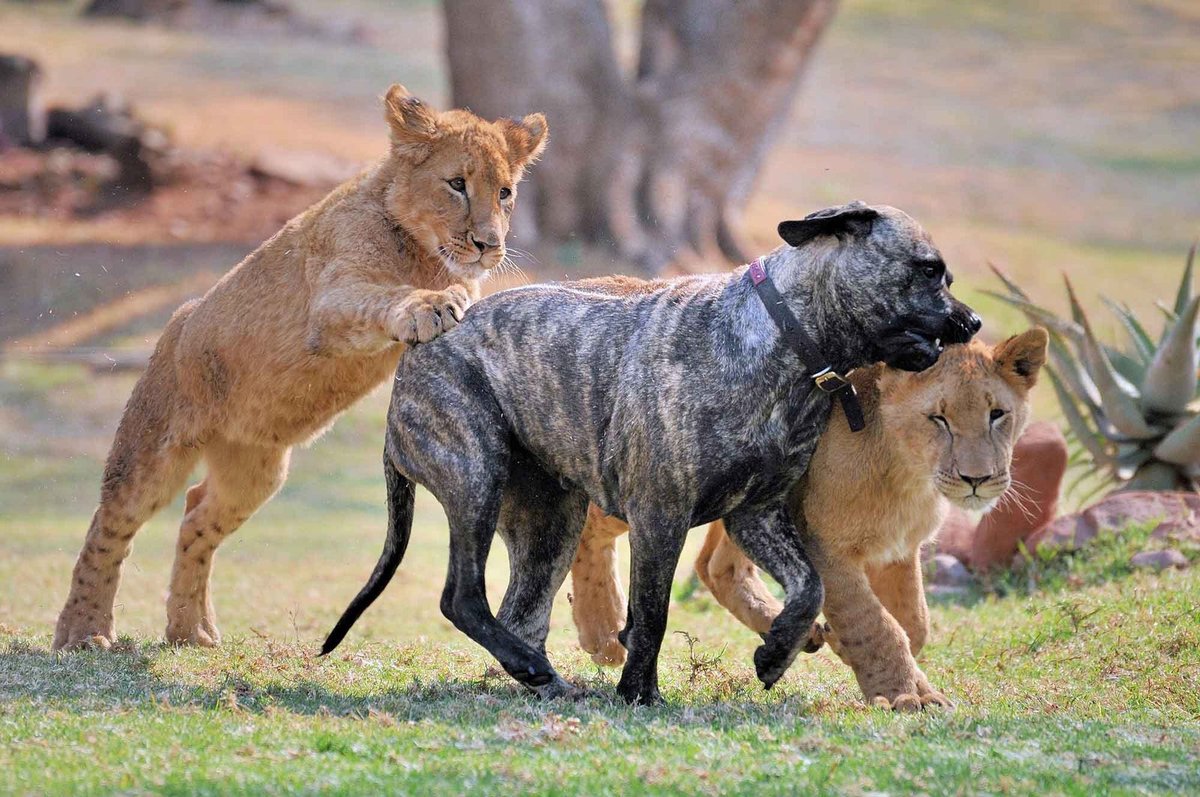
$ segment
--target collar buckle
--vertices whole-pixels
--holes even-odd
[[[846,387],[850,384],[846,378],[832,369],[830,366],[812,376],[818,388],[827,393],[834,393]]]

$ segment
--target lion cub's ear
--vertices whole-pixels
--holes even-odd
[[[512,169],[518,172],[541,155],[548,141],[548,129],[547,122],[543,114],[535,113],[525,116],[522,120],[508,119],[499,120],[509,151],[509,159]]]
[[[393,148],[415,154],[425,148],[433,139],[436,133],[436,114],[418,98],[412,95],[402,84],[392,84],[385,97],[385,117],[390,127]]]
[[[993,360],[998,371],[1004,378],[1025,389],[1031,389],[1036,383],[1038,374],[1047,357],[1048,333],[1042,327],[1035,327],[1023,333],[1011,337],[997,345],[993,351]]]

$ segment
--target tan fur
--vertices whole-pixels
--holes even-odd
[[[867,701],[905,711],[949,702],[932,688],[914,660],[928,637],[928,617],[918,553],[922,543],[939,528],[949,501],[976,509],[992,505],[1009,486],[1012,449],[1029,416],[1029,392],[1045,359],[1047,335],[1036,328],[989,349],[979,342],[949,349],[934,367],[918,375],[872,367],[853,374],[869,423],[864,432],[851,434],[839,409],[835,409],[803,483],[793,496],[794,510],[805,514],[810,554],[825,585],[825,640],[853,670]],[[768,628],[781,608],[750,562],[731,541],[719,521],[711,525],[695,569],[717,600],[745,624],[760,634]],[[624,621],[623,609],[585,604],[577,598],[572,609],[582,642],[613,639]],[[596,580],[597,570],[614,571],[614,564],[577,559],[572,578]],[[962,476],[989,477],[975,490]],[[613,519],[603,519],[607,538],[617,533]],[[989,413],[999,407],[1007,415],[993,424]],[[582,545],[593,533],[591,516]],[[946,418],[948,430],[932,415]],[[610,650],[603,663],[615,663]]]
[[[454,326],[478,291],[480,278],[505,257],[504,242],[521,172],[544,148],[547,124],[539,113],[517,121],[487,122],[463,110],[437,113],[395,85],[384,100],[392,142],[388,156],[296,218],[221,279],[205,296],[180,308],[166,326],[147,369],[128,402],[106,464],[100,500],[73,574],[70,594],[57,623],[54,649],[92,644],[107,647],[115,638],[113,607],[122,564],[141,525],[180,491],[194,465],[203,458],[208,468],[205,480],[188,490],[168,597],[168,641],[213,646],[220,641],[208,585],[216,547],[276,492],[286,477],[290,449],[318,437],[344,409],[392,375],[406,345],[428,341]],[[469,200],[448,182],[461,177]]]

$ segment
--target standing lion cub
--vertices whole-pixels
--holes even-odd
[[[291,448],[317,438],[343,410],[393,374],[406,345],[429,341],[455,325],[479,290],[479,280],[505,257],[505,241],[519,180],[547,143],[547,124],[542,114],[491,123],[461,109],[438,113],[395,84],[384,99],[392,139],[388,156],[294,219],[219,281],[203,298],[181,306],[163,331],[147,370],[132,392],[106,463],[99,502],[74,570],[69,596],[57,622],[54,649],[94,645],[108,647],[115,639],[113,610],[122,564],[140,527],[182,489],[193,466],[203,457],[208,469],[205,478],[187,491],[167,605],[167,640],[212,647],[221,641],[208,585],[215,549],[280,488],[286,476]]]

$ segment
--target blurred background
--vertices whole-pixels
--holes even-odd
[[[522,190],[512,238],[529,281],[611,273],[667,274],[724,269],[776,246],[777,221],[855,199],[900,206],[927,226],[957,277],[955,292],[982,312],[989,340],[1026,326],[1018,311],[984,292],[1001,289],[989,261],[1051,310],[1067,309],[1060,274],[1070,274],[1085,305],[1110,296],[1161,327],[1155,302],[1173,298],[1187,248],[1200,226],[1200,5],[1189,0],[1009,0],[998,4],[939,0],[795,0],[736,8],[715,0],[646,1],[320,0],[31,0],[0,5],[0,621],[50,631],[97,494],[101,465],[124,402],[165,318],[329,189],[386,151],[380,96],[395,81],[441,108],[463,104],[487,116],[548,113],[551,147]],[[285,491],[222,548],[215,592],[226,630],[318,635],[368,572],[383,534],[382,487],[378,464],[385,396],[376,393],[309,451],[298,452]],[[449,633],[431,597],[440,587],[445,540],[440,509],[425,495],[407,571],[385,599],[400,612],[374,611],[364,633]],[[139,537],[119,601],[118,629],[147,637],[162,633],[162,597],[180,509],[176,505]],[[1042,418],[1062,417],[1051,391],[1038,398]],[[1120,318],[1097,319],[1100,337],[1116,338]],[[492,591],[504,587],[500,560]],[[522,279],[507,275],[489,290]]]

